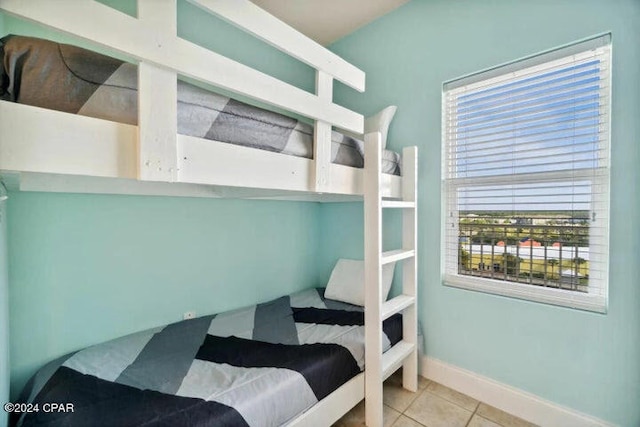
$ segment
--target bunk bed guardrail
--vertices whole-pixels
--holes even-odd
[[[177,0],[138,0],[138,18],[132,17],[93,0],[28,0],[0,0],[0,9],[8,13],[81,38],[105,48],[119,52],[139,62],[138,121],[138,179],[143,181],[186,182],[180,176],[180,152],[177,135],[176,101],[177,97],[176,79],[179,74],[315,120],[314,145],[314,158],[309,189],[318,192],[330,189],[331,126],[354,133],[363,134],[363,116],[332,102],[333,80],[337,80],[359,91],[365,89],[365,73],[247,0],[188,0],[194,5],[229,22],[293,57],[309,65],[316,70],[316,93],[313,94],[246,66],[177,36]]]

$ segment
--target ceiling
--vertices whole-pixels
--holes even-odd
[[[325,46],[330,44],[350,33],[408,2],[410,0],[251,0],[256,4],[304,34]]]

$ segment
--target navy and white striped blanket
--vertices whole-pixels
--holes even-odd
[[[364,367],[364,333],[362,308],[324,298],[324,289],[310,289],[265,303],[228,312],[184,321],[137,333],[87,348],[50,363],[33,377],[23,393],[23,401],[42,405],[46,403],[73,403],[74,413],[34,413],[12,420],[12,425],[29,426],[280,426],[295,418],[359,373]],[[400,314],[384,322],[385,350],[401,339],[402,328]]]

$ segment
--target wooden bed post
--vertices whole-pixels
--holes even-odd
[[[365,279],[365,399],[366,425],[370,427],[382,427],[383,413],[382,377],[383,373],[382,360],[383,343],[382,338],[382,309],[381,305],[382,293],[382,253],[381,164],[381,134],[377,132],[365,135],[364,203],[364,243]]]
[[[403,148],[403,178],[402,182],[403,200],[414,205],[403,210],[403,235],[402,242],[403,248],[413,248],[414,256],[403,261],[403,278],[402,291],[403,295],[413,297],[415,302],[417,298],[417,213],[417,159],[417,146]],[[403,387],[416,393],[418,386],[418,346],[417,339],[418,335],[417,322],[417,304],[414,303],[406,308],[403,314],[403,340],[412,344],[414,348],[403,364]]]
[[[314,184],[316,192],[323,192],[328,190],[331,186],[330,177],[331,153],[332,147],[331,136],[332,128],[331,124],[323,121],[316,120],[314,128]],[[333,90],[333,80],[332,76],[322,71],[318,70],[316,73],[316,93],[319,98],[328,102],[332,102]]]
[[[138,69],[138,179],[148,181],[156,181],[175,182],[177,178],[177,75],[175,71],[169,70],[141,60]],[[138,0],[138,19],[153,26],[156,31],[155,41],[160,50],[167,40],[177,35],[177,7],[176,0]]]
[[[382,155],[381,134],[377,132],[365,135],[364,207],[365,281],[365,401],[366,425],[370,427],[383,427],[383,381],[403,365],[403,386],[410,391],[417,391],[417,320],[416,299],[417,293],[416,282],[417,260],[416,256],[417,238],[417,191],[417,147],[406,148],[403,152],[403,201],[388,201],[382,199],[382,182],[381,163]],[[403,208],[403,249],[382,252],[382,208]],[[387,301],[382,301],[382,265],[403,261],[403,293]],[[403,312],[403,339],[383,354],[383,336],[382,321],[399,312]]]

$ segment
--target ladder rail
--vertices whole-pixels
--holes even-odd
[[[417,264],[418,260],[417,239],[417,217],[418,213],[417,204],[417,147],[405,147],[403,151],[403,178],[402,182],[403,200],[414,203],[414,209],[403,209],[402,240],[403,248],[413,248],[414,256],[403,261],[403,273],[402,294],[414,298],[414,303],[403,312],[403,340],[413,344],[413,350],[403,362],[403,387],[416,393],[418,385],[418,347],[417,338],[418,334],[417,315]]]
[[[383,201],[381,187],[382,172],[381,167],[381,133],[365,134],[364,205],[365,283],[365,409],[366,425],[370,427],[382,427],[383,419],[383,380],[403,365],[403,387],[411,391],[417,391],[418,376],[417,359],[417,169],[417,147],[410,147],[403,149],[403,177],[402,181],[403,201]],[[402,250],[382,252],[382,208],[401,208],[403,217]],[[382,301],[382,265],[392,262],[403,264],[402,295],[388,302]],[[397,312],[403,312],[403,339],[383,355],[382,350],[383,342],[382,320]]]
[[[365,305],[365,416],[367,425],[371,427],[382,427],[383,412],[382,377],[383,372],[382,355],[383,346],[382,337],[382,285],[382,238],[381,155],[381,136],[379,132],[365,134],[364,202],[364,215]]]
[[[389,300],[383,304],[382,319],[385,320],[395,314],[403,311],[408,307],[415,303],[415,298],[411,296],[405,295],[401,295],[396,297]]]

